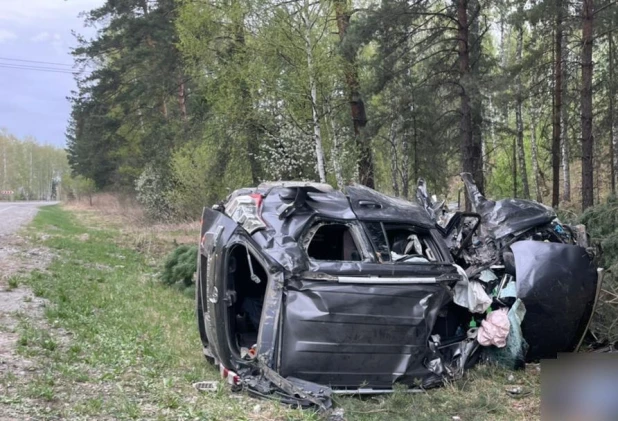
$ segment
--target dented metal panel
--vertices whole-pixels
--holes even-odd
[[[368,221],[398,221],[407,223],[426,228],[434,228],[434,222],[423,208],[417,204],[398,198],[391,197],[359,184],[345,187],[345,192],[349,199],[353,210],[359,220]]]
[[[515,258],[517,295],[526,305],[526,315],[522,325],[523,334],[530,347],[527,356],[528,361],[543,358],[555,358],[557,353],[574,351],[583,335],[591,316],[597,293],[597,270],[586,250],[580,246],[532,241],[522,241],[511,245]]]
[[[322,409],[329,408],[331,392],[344,391],[379,393],[399,383],[414,387],[428,387],[457,378],[477,359],[479,347],[470,311],[453,303],[454,286],[466,277],[489,295],[500,280],[514,279],[517,296],[528,309],[522,329],[531,349],[528,358],[540,358],[575,349],[589,322],[599,283],[592,261],[584,248],[563,244],[553,210],[535,202],[508,199],[495,202],[483,197],[469,176],[463,175],[471,201],[480,215],[481,225],[469,224],[464,213],[453,225],[461,225],[460,231],[442,230],[440,236],[432,218],[440,208],[431,204],[426,191],[421,192],[427,206],[423,207],[355,184],[340,192],[325,185],[310,183],[271,183],[231,193],[230,198],[247,195],[249,217],[260,220],[251,235],[225,215],[225,202],[215,211],[204,211],[201,248],[206,264],[202,291],[209,351],[222,363],[222,372],[233,371],[240,384],[252,394],[302,406],[314,405]],[[228,283],[228,253],[237,244],[244,246],[264,269],[260,278],[268,280],[258,299],[262,309],[257,334],[244,342],[239,339],[247,331],[233,331],[237,319],[241,322],[254,313],[233,306],[237,283]],[[515,241],[526,238],[546,239],[537,235],[538,227],[555,234],[550,240],[560,242]],[[330,226],[332,237],[320,237],[319,227],[333,224],[342,226],[346,236]],[[397,236],[408,227],[413,227],[410,232],[415,241],[412,248]],[[499,273],[479,282],[478,274],[490,267]],[[509,306],[508,298],[500,296],[490,304],[494,307]],[[459,241],[462,247],[448,247],[441,235],[452,235],[451,246]],[[316,241],[310,259],[307,250],[315,234]],[[401,260],[411,249],[414,260]],[[253,280],[253,270],[239,279]],[[465,266],[459,273],[454,261]],[[473,316],[479,322],[482,313]],[[340,236],[344,246],[337,246]]]
[[[425,365],[428,355],[428,340],[440,309],[451,300],[450,292],[445,284],[399,285],[381,285],[347,284],[297,279],[286,284],[281,351],[281,365],[278,369],[283,376],[292,376],[335,387],[390,387],[396,382],[413,385],[416,379],[435,383],[435,376]]]
[[[482,229],[489,234],[495,239],[500,239],[510,234],[515,234],[534,227],[549,223],[557,217],[553,209],[535,201],[520,199],[506,199],[495,201],[487,199],[479,192],[477,187],[469,173],[462,173],[461,176],[466,186],[469,198],[476,212],[480,213],[482,220]]]

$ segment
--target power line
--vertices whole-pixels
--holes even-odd
[[[35,70],[52,72],[72,74],[76,74],[78,72],[75,72],[68,70],[47,67],[29,66],[12,65],[10,64],[0,63],[0,67],[12,69],[31,70]]]
[[[41,67],[13,65],[10,64],[0,63],[0,68],[12,69],[19,70],[30,70],[54,73],[73,74],[77,74],[78,72],[69,71],[69,70],[49,68]]]
[[[41,61],[29,60],[12,58],[4,57],[0,57],[0,60],[10,61],[14,61],[30,63],[35,63],[51,65],[64,66],[72,67],[73,65],[72,64],[60,63]]]

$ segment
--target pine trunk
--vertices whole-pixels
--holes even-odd
[[[522,184],[522,194],[524,199],[529,199],[530,195],[526,166],[524,142],[524,132],[522,111],[523,105],[523,97],[521,76],[519,72],[516,79],[517,98],[516,101],[516,113],[517,147],[517,159],[519,162],[520,175]],[[517,36],[517,62],[520,67],[522,63],[523,37],[523,27],[519,25]]]
[[[554,58],[554,92],[552,120],[553,124],[551,151],[552,157],[552,207],[558,207],[560,198],[560,156],[561,134],[561,117],[562,95],[562,52],[563,30],[562,26],[563,22],[563,0],[557,0],[556,24],[555,35]]]
[[[542,195],[540,185],[539,173],[538,156],[538,148],[536,135],[538,116],[538,108],[535,102],[532,100],[530,113],[531,119],[531,153],[533,172],[533,180],[535,188],[536,200],[542,204]]]
[[[610,176],[611,194],[615,196],[616,194],[616,174],[617,160],[616,158],[618,138],[617,140],[618,131],[616,127],[616,121],[614,113],[615,89],[613,64],[614,66],[613,49],[613,31],[610,30],[608,35],[609,41],[609,85],[608,89],[609,93],[609,110],[610,132]]]
[[[401,194],[404,199],[408,199],[409,193],[409,143],[407,134],[407,130],[403,135],[401,139],[401,152],[402,156],[401,165]],[[414,129],[416,132],[416,127]]]
[[[185,85],[181,75],[180,77],[179,75],[178,99],[181,118],[183,121],[187,121],[187,113],[186,102]]]
[[[488,104],[489,104],[489,116],[490,127],[491,147],[491,151],[483,155],[485,158],[484,163],[487,162],[486,169],[486,174],[487,176],[491,175],[492,170],[492,166],[495,160],[493,157],[497,150],[497,144],[495,126],[495,110],[493,105],[492,96],[490,96]],[[484,144],[486,145],[486,141]]]
[[[564,33],[563,40],[563,53],[562,76],[562,94],[561,123],[562,136],[561,139],[561,157],[563,181],[563,200],[570,203],[571,197],[570,166],[569,140],[568,132],[569,130],[568,117],[568,101],[569,97],[568,92],[568,70],[569,52],[568,48],[567,35]]]
[[[480,67],[482,50],[482,46],[480,38],[481,34],[481,30],[477,13],[479,10],[479,0],[468,0],[468,14],[473,17],[468,23],[469,28],[468,33],[468,45],[470,65],[470,83],[467,87],[470,99],[472,128],[472,142],[478,149],[480,160],[480,167],[478,170],[484,181],[484,163],[486,159],[483,148],[484,143],[482,131],[483,121],[483,105],[480,84]]]
[[[358,175],[360,183],[369,187],[375,188],[373,157],[371,144],[371,140],[367,134],[365,128],[367,123],[367,119],[365,107],[360,90],[360,85],[355,57],[344,54],[343,56],[345,63],[345,78],[351,110],[351,114],[354,132],[358,153]],[[348,5],[348,0],[334,0],[337,25],[340,42],[343,42],[346,37],[351,17]]]
[[[399,196],[399,187],[398,180],[399,176],[398,159],[395,120],[394,119],[391,123],[389,131],[389,140],[391,148],[390,164],[391,174],[391,178],[393,193],[395,196]]]
[[[472,115],[470,95],[471,76],[470,71],[469,36],[469,29],[467,8],[468,4],[468,0],[458,0],[458,51],[460,79],[460,125],[461,165],[463,172],[471,173],[480,191],[484,192],[484,183],[482,169],[482,158],[481,145],[475,144],[472,131]],[[466,200],[466,209],[470,209],[471,204]]]
[[[414,133],[413,137],[414,141],[413,146],[414,148],[413,152],[414,156],[413,167],[413,178],[415,182],[418,182],[419,176],[419,171],[418,148],[418,129],[416,117],[414,117]]]
[[[582,40],[583,44],[581,61],[582,65],[581,117],[582,139],[582,206],[583,210],[594,205],[594,177],[593,158],[594,142],[592,130],[593,119],[592,108],[592,87],[593,65],[592,59],[593,37],[593,28],[594,10],[593,0],[583,0],[582,17]]]

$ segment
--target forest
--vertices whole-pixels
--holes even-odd
[[[354,181],[406,199],[414,196],[417,178],[424,177],[433,191],[457,194],[455,180],[461,171],[471,172],[486,196],[530,198],[560,208],[582,211],[615,194],[618,147],[614,26],[618,21],[616,2],[608,0],[382,0],[107,0],[101,7],[83,13],[86,25],[97,29],[93,38],[78,37],[79,45],[73,52],[79,88],[72,95],[72,116],[67,132],[67,147],[72,173],[93,181],[98,189],[137,192],[138,199],[157,216],[197,215],[204,204],[212,204],[237,188],[267,180],[292,179],[327,182],[340,187]]]
[[[60,198],[60,186],[63,179],[70,185],[69,168],[65,151],[54,146],[42,145],[32,138],[20,139],[10,134],[5,130],[0,130],[0,191],[14,193],[0,195],[0,200],[6,199],[27,200],[54,200]]]

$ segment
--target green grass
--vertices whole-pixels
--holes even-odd
[[[37,362],[37,369],[27,383],[0,377],[0,385],[11,382],[14,386],[9,394],[0,398],[0,402],[36,417],[70,419],[97,418],[117,419],[296,420],[317,420],[322,418],[311,411],[302,411],[231,392],[223,385],[215,393],[201,394],[193,389],[192,382],[219,379],[218,373],[204,361],[196,328],[193,299],[157,281],[156,268],[147,263],[150,258],[131,248],[120,246],[121,231],[80,217],[57,206],[41,209],[29,228],[30,236],[46,238],[42,242],[58,256],[45,272],[36,272],[20,279],[20,283],[29,286],[36,295],[50,300],[45,312],[46,325],[42,326],[34,320],[22,317],[19,328],[18,351]],[[538,418],[538,376],[522,373],[514,373],[490,367],[481,367],[470,371],[462,381],[422,394],[408,394],[401,390],[390,396],[335,398],[336,404],[345,408],[345,420],[445,420],[459,415],[463,420],[512,419]],[[531,390],[531,396],[518,401],[507,396],[503,386],[513,383],[523,384]]]
[[[201,394],[193,389],[192,383],[203,380],[219,380],[218,372],[204,362],[196,327],[193,300],[161,284],[144,256],[133,250],[117,246],[118,230],[85,227],[76,216],[57,206],[42,208],[28,230],[35,236],[50,235],[42,243],[59,256],[45,272],[37,272],[19,280],[33,289],[35,294],[50,301],[44,314],[52,329],[38,326],[34,320],[23,317],[19,328],[18,351],[27,358],[37,358],[40,363],[32,381],[18,387],[18,397],[29,398],[50,410],[46,415],[69,419],[92,416],[116,419],[260,419],[264,414],[253,414],[251,410],[258,403],[274,417],[281,419],[313,419],[313,414],[253,400],[245,395],[233,395],[225,386],[217,393]],[[34,407],[24,410],[39,413]],[[115,270],[96,269],[110,267]]]

